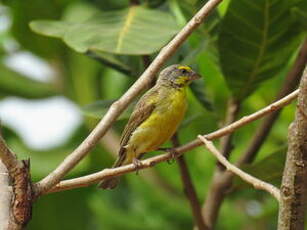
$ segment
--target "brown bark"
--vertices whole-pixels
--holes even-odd
[[[4,164],[0,161],[0,229],[4,230],[8,230],[10,217],[11,209],[12,191],[12,190],[9,183],[9,176],[6,168]]]
[[[31,212],[33,199],[32,192],[32,185],[29,171],[30,169],[29,165],[29,161],[18,161],[14,153],[9,149],[1,135],[0,136],[0,157],[1,161],[0,170],[0,184],[1,196],[0,211],[1,215],[0,224],[1,230],[16,230],[23,229],[31,218]],[[2,218],[9,218],[5,219]]]
[[[281,188],[281,198],[279,214],[278,229],[281,230],[303,230],[305,220],[307,193],[307,69],[306,67],[300,85],[300,90],[298,98],[298,103],[294,122],[290,126],[288,136],[288,149],[286,162],[284,170]]]

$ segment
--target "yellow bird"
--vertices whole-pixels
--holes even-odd
[[[137,167],[141,164],[139,160],[144,153],[156,150],[165,142],[173,136],[184,116],[187,107],[186,96],[186,88],[192,81],[201,77],[189,67],[181,65],[175,64],[164,69],[160,74],[155,86],[142,96],[136,105],[132,114],[122,134],[118,159],[117,159],[112,168],[132,163]],[[99,187],[105,189],[113,189],[118,183],[118,177],[106,179],[100,182]]]

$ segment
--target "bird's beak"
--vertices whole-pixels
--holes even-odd
[[[201,75],[197,74],[199,73],[193,72],[190,78],[190,80],[196,80],[201,78]]]

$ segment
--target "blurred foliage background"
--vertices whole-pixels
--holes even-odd
[[[33,181],[37,181],[46,175],[85,138],[106,111],[111,102],[121,96],[133,83],[156,54],[197,11],[206,1],[194,0],[142,0],[138,1],[118,0],[4,0],[0,5],[0,113],[4,137],[20,159],[30,157]],[[187,143],[198,135],[214,131],[222,125],[229,100],[234,99],[241,105],[238,117],[257,111],[272,101],[283,83],[286,74],[291,66],[306,32],[307,3],[303,0],[224,0],[204,24],[200,26],[167,64],[180,63],[191,65],[205,78],[192,85],[189,91],[189,109],[185,120],[179,130],[180,143]],[[193,229],[193,220],[188,202],[185,198],[177,164],[162,163],[151,169],[141,171],[139,175],[131,174],[124,176],[120,186],[114,191],[99,191],[95,186],[47,195],[39,199],[34,206],[33,217],[28,229],[64,229],[97,229],[114,230],[119,229]],[[222,207],[216,229],[275,229],[278,209],[276,201],[264,192],[257,191],[237,179]],[[293,119],[294,105],[285,108],[253,164],[247,167],[253,174],[278,185],[280,181],[284,160],[288,125]],[[118,139],[129,114],[129,110],[112,126],[112,131],[67,177],[73,177],[85,175],[110,166],[114,159]],[[215,166],[215,159],[202,148],[198,148],[185,155],[200,202],[204,201]],[[261,120],[244,127],[234,134],[234,149],[230,160],[236,160],[246,148]],[[39,139],[40,134],[35,132],[35,126],[39,126],[51,144],[32,145],[26,138]],[[53,109],[38,118],[34,116],[47,106],[53,100]],[[21,100],[24,106],[36,104],[29,114],[19,108]],[[32,119],[30,132],[26,134],[19,130]],[[56,133],[48,133],[51,127],[64,127]],[[6,113],[4,104],[10,104],[13,109]],[[14,119],[21,121],[14,125]]]

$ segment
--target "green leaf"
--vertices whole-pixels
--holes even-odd
[[[178,27],[170,14],[157,10],[153,10],[147,9],[141,6],[135,6],[121,10],[98,13],[93,16],[89,19],[83,22],[51,21],[34,21],[30,23],[31,29],[36,32],[47,36],[60,37],[69,46],[78,52],[83,53],[89,51],[99,51],[117,54],[126,54],[133,55],[150,54],[157,51],[170,40],[173,35],[178,31]]]
[[[69,22],[60,22],[48,20],[38,20],[40,21],[35,21],[30,23],[30,28],[34,31],[40,34],[51,37],[60,38],[64,36],[66,31],[68,27],[73,26],[73,23]]]
[[[278,151],[273,153],[267,157],[256,163],[251,165],[246,165],[240,168],[244,171],[264,181],[268,182],[277,186],[280,185],[283,173],[284,165],[286,157],[287,148],[285,147]],[[245,182],[240,179],[241,178],[236,177],[235,181],[233,186],[236,188],[237,187],[245,187],[250,186]]]
[[[142,72],[144,69],[144,67],[142,59],[138,56],[117,55],[115,55],[110,53],[98,51],[94,52],[90,51],[86,53],[89,57],[90,57],[100,62],[105,65],[110,67],[129,76],[139,76]]]
[[[207,51],[208,47],[209,41],[208,39],[204,39],[200,44],[198,44],[197,48],[192,49],[192,48],[188,46],[183,52],[185,51],[184,55],[183,53],[184,59],[182,60],[180,60],[183,64],[191,66],[194,68],[195,67],[195,63],[197,63],[197,60],[196,60],[203,52]]]
[[[300,30],[294,19],[290,17],[290,2],[287,0],[259,0],[255,1],[243,0],[233,0],[230,4],[226,14],[222,22],[221,30],[218,41],[218,45],[222,70],[225,76],[228,85],[235,97],[240,100],[244,99],[249,95],[264,81],[277,75],[287,63],[292,54],[298,46],[300,38]]]
[[[18,73],[10,69],[4,65],[0,63],[0,69],[1,73],[0,82],[0,87],[1,95],[6,96],[18,96],[28,98],[42,98],[52,96],[56,94],[57,92],[54,86],[50,84],[33,80]]]
[[[99,12],[99,8],[96,6],[87,2],[81,1],[83,2],[78,1],[76,2],[74,2],[68,6],[65,10],[63,15],[62,18],[64,21],[73,22],[83,22]]]
[[[306,6],[306,10],[298,8],[297,9],[296,7],[292,9],[292,13],[297,19],[302,26],[304,30],[307,30],[307,11],[306,13],[307,8]]]
[[[205,84],[203,79],[200,79],[191,83],[190,87],[193,93],[196,98],[200,103],[203,106],[208,110],[211,111],[213,111],[213,107],[212,103],[207,97],[205,90]]]
[[[63,16],[64,20],[65,21],[38,20],[41,22],[39,23],[30,23],[30,27],[32,30],[44,35],[51,37],[59,38],[63,37],[67,28],[74,25],[76,23],[82,23],[90,18],[95,14],[99,12],[95,7],[89,4],[85,3],[81,3],[77,2],[79,3],[72,4],[66,9]]]
[[[30,51],[40,56],[45,58],[49,58],[53,60],[59,56],[63,50],[63,45],[58,41],[45,37],[39,36],[31,31],[28,25],[30,21],[39,19],[43,17],[47,19],[56,19],[60,16],[62,11],[70,0],[63,1],[45,0],[44,1],[38,0],[30,0],[24,1],[14,0],[5,1],[10,8],[10,21],[12,21],[12,25],[10,29],[11,34],[21,47]]]
[[[105,115],[112,103],[116,101],[117,100],[113,99],[111,100],[103,100],[97,101],[91,104],[84,106],[81,110],[85,115],[96,118],[101,118]],[[119,117],[117,120],[127,119],[129,118],[132,111],[132,108],[134,104],[133,102]]]

